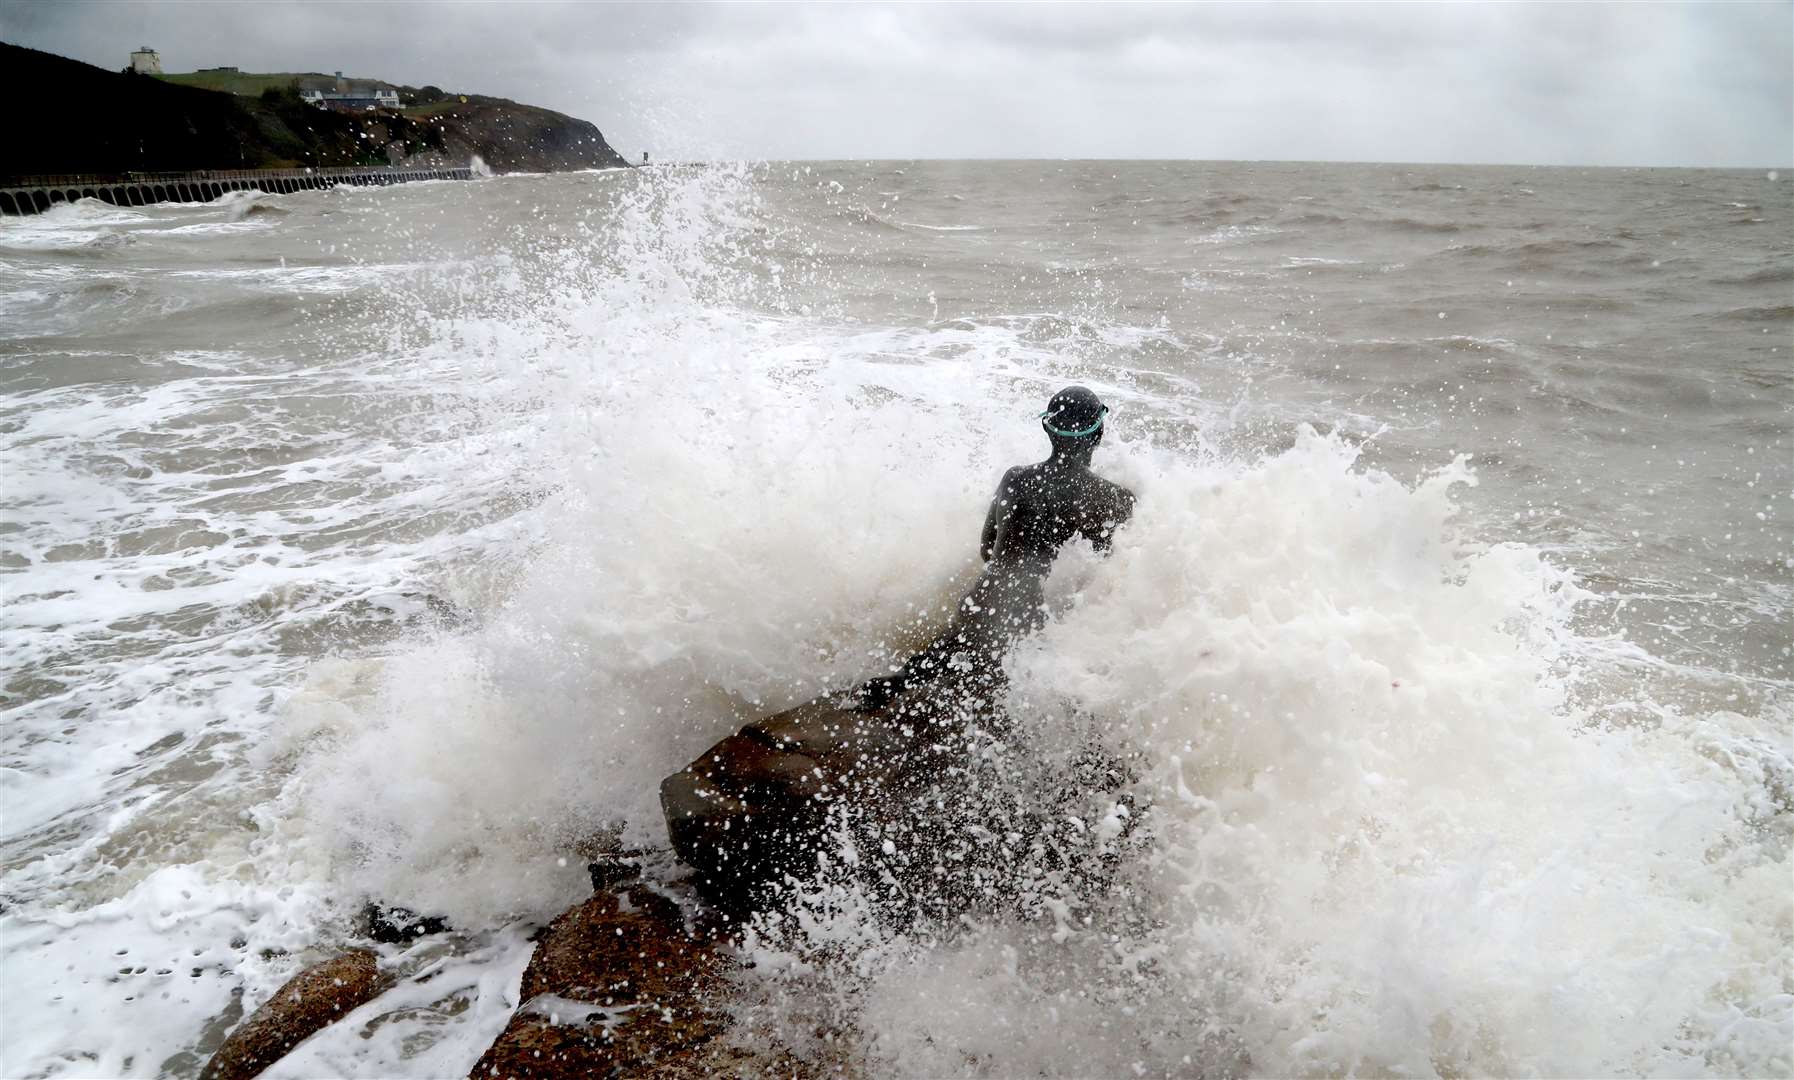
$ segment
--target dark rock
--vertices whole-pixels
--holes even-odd
[[[445,919],[438,916],[423,916],[403,907],[380,905],[370,902],[362,910],[360,920],[364,933],[373,941],[389,944],[401,944],[412,941],[419,937],[441,933],[450,928]]]
[[[948,769],[963,747],[960,737],[967,714],[942,703],[956,688],[944,684],[924,693],[906,695],[884,709],[860,709],[828,696],[754,722],[712,747],[686,768],[662,781],[661,800],[673,848],[681,860],[696,871],[695,884],[707,899],[729,913],[742,914],[768,905],[787,875],[801,879],[816,871],[819,855],[831,853],[839,842],[829,816],[835,806],[850,812],[841,820],[861,827],[894,820],[905,812],[908,797]]]
[[[471,1077],[697,1076],[730,1071],[730,1051],[712,1043],[728,1026],[721,1010],[722,976],[734,960],[730,947],[711,927],[689,923],[679,905],[645,885],[619,891],[603,892],[562,914],[544,932],[521,981],[521,1005],[502,1034],[472,1068]]]
[[[588,871],[595,892],[605,892],[634,881],[641,876],[642,868],[639,856],[626,853],[614,852],[600,855],[588,863]]]
[[[430,118],[441,127],[443,148],[449,159],[464,163],[474,153],[497,172],[627,167],[629,163],[608,144],[597,127],[589,122],[543,108],[481,95],[461,95]]]
[[[662,781],[661,799],[672,845],[680,859],[697,871],[696,884],[709,901],[736,913],[752,909],[763,899],[762,889],[789,874],[800,875],[815,863],[815,845],[823,840],[828,783],[817,762],[805,754],[775,750],[743,732],[714,746],[688,768]]]
[[[259,1074],[292,1050],[298,1043],[383,991],[391,981],[378,970],[375,954],[367,950],[353,950],[307,968],[281,986],[271,998],[231,1032],[200,1074],[201,1080],[244,1080]]]

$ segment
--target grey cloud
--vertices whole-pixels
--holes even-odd
[[[224,63],[262,70],[331,69],[531,100],[594,120],[625,153],[750,157],[1073,156],[1292,158],[1622,164],[1787,165],[1794,156],[1794,10],[1788,2],[1638,5],[1035,5],[434,3],[370,4],[13,3],[0,8],[0,36],[116,68],[139,39],[159,46],[175,69]]]

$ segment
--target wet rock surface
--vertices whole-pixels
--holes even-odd
[[[446,920],[437,916],[424,916],[403,907],[385,906],[370,901],[361,911],[359,921],[361,929],[371,940],[385,944],[406,944],[419,937],[443,933],[450,928]]]
[[[562,914],[543,933],[520,986],[520,1005],[507,1028],[471,1069],[471,1077],[701,1076],[740,1071],[747,1056],[718,1040],[729,1026],[723,1010],[724,975],[734,962],[733,951],[720,932],[726,924],[689,920],[680,905],[650,886],[638,884],[600,893]]]
[[[901,816],[905,799],[935,781],[960,754],[967,711],[943,706],[939,691],[902,698],[878,710],[858,710],[828,696],[748,724],[663,781],[660,795],[674,852],[695,872],[694,883],[706,898],[726,911],[741,914],[768,905],[786,876],[805,878],[815,872],[818,853],[838,850],[829,815],[838,809],[859,827],[884,825]]]
[[[202,1080],[243,1080],[260,1074],[308,1037],[383,991],[391,981],[378,969],[376,954],[367,950],[353,950],[305,969],[281,986],[271,998],[231,1032],[200,1074]]]

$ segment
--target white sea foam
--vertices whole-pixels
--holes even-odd
[[[1567,628],[1578,592],[1566,575],[1521,546],[1482,546],[1454,525],[1449,487],[1469,478],[1460,465],[1414,488],[1353,470],[1347,448],[1309,434],[1291,450],[1247,472],[1173,464],[1134,528],[1071,610],[1017,659],[1021,691],[1121,721],[1158,771],[1162,861],[1152,875],[1182,926],[1167,938],[1170,967],[1195,986],[1219,969],[1231,975],[1212,1007],[1260,1072],[1615,1073],[1700,1067],[1752,1071],[1776,1063],[1790,1033],[1777,977],[1758,965],[1765,945],[1786,937],[1783,868],[1757,830],[1767,819],[1753,785],[1736,781],[1787,764],[1727,717],[1666,718],[1655,730],[1605,727],[1571,705],[1580,645]],[[1713,852],[1730,849],[1732,868],[1716,870]],[[1712,746],[1728,745],[1729,765],[1711,760]]]
[[[971,232],[984,231],[986,227],[978,225],[933,225],[921,223],[902,221],[894,223],[904,228],[917,229],[932,232]]]
[[[639,778],[665,775],[754,712],[797,702],[878,668],[877,644],[919,604],[938,602],[971,569],[966,545],[916,544],[915,537],[973,528],[996,472],[992,450],[1016,439],[988,436],[1028,406],[992,394],[975,362],[895,367],[876,362],[889,344],[862,340],[863,355],[801,323],[646,321],[619,334],[611,310],[606,333],[576,336],[576,344],[505,358],[559,374],[568,387],[553,422],[531,433],[550,473],[538,556],[501,597],[482,598],[481,626],[384,662],[375,697],[340,725],[346,743],[319,761],[305,812],[361,855],[357,879],[372,893],[478,924],[517,910],[546,914],[584,887],[579,867],[555,869],[548,856],[613,819],[627,822],[631,841],[661,842],[657,789]],[[296,738],[316,738],[303,709]]]
[[[1537,547],[1492,544],[1455,504],[1471,474],[1446,460],[1418,484],[1362,467],[1347,442],[1306,432],[1247,453],[1227,438],[1258,405],[1196,396],[1196,378],[1106,362],[1198,340],[1079,307],[920,324],[803,314],[766,270],[767,228],[744,172],[640,173],[602,226],[534,246],[400,273],[375,346],[316,364],[231,352],[156,355],[157,382],[34,387],[5,402],[7,532],[4,640],[8,664],[61,684],[7,719],[0,787],[7,818],[1,935],[9,1024],[0,1072],[188,1076],[229,1019],[233,990],[252,1008],[313,954],[343,938],[346,913],[368,896],[450,916],[461,936],[384,958],[407,977],[277,1067],[277,1075],[459,1073],[516,1003],[528,926],[586,892],[573,841],[618,822],[631,842],[663,844],[655,782],[743,720],[872,673],[945,611],[976,568],[972,535],[1001,468],[1038,455],[1037,403],[1065,381],[1088,381],[1117,406],[1097,467],[1141,493],[1140,511],[1107,559],[1073,549],[1050,581],[1054,620],[1012,658],[1014,705],[1030,746],[1098,733],[1139,770],[1140,835],[1105,898],[1049,896],[1040,916],[895,932],[852,895],[822,894],[795,938],[763,938],[740,989],[755,1032],[901,1074],[1789,1073],[1786,712],[1684,714],[1611,671],[1643,650],[1570,630],[1580,588]],[[361,269],[243,270],[258,289],[337,294]],[[1123,829],[1113,804],[1086,816],[1092,835]],[[845,1042],[811,1046],[821,1015]]]
[[[1771,729],[1735,715],[1661,718],[1649,727],[1609,727],[1573,704],[1582,645],[1567,628],[1579,592],[1567,576],[1524,547],[1480,545],[1457,524],[1449,489],[1471,478],[1460,464],[1413,488],[1355,468],[1351,449],[1309,432],[1290,450],[1253,464],[1124,451],[1123,475],[1141,491],[1140,511],[1108,560],[1063,559],[1054,579],[1060,614],[1014,657],[1012,704],[1051,743],[1073,737],[1054,725],[1093,716],[1117,752],[1143,761],[1155,846],[1122,876],[1121,899],[1032,925],[998,921],[941,948],[891,941],[854,968],[806,969],[800,992],[770,996],[759,1020],[786,1032],[822,1011],[856,1020],[881,1071],[910,1075],[1190,1073],[1454,1075],[1785,1072],[1790,1066],[1786,971],[1764,961],[1789,949],[1784,842],[1759,783],[1790,766]],[[837,912],[758,958],[775,981],[801,956],[864,932]]]
[[[8,224],[54,226],[131,224],[142,220],[146,216],[141,210],[109,204],[94,198],[83,198],[71,203],[58,203],[35,217],[10,219]]]
[[[422,943],[392,963],[404,973],[398,986],[335,1021],[262,1074],[272,1080],[296,1080],[324,1076],[463,1076],[503,1029],[518,1006],[517,992],[524,968],[534,949],[522,926],[509,926],[469,947]]]
[[[37,215],[0,217],[0,249],[27,252],[46,252],[79,249],[116,235],[115,228],[139,224],[146,219],[141,211],[110,205],[95,199],[82,199],[72,203],[60,203]]]
[[[229,191],[205,206],[222,210],[228,222],[241,222],[252,215],[277,215],[282,212],[279,205],[284,197],[256,190]]]
[[[174,237],[224,235],[251,233],[271,227],[271,223],[264,220],[250,221],[244,219],[218,222],[197,222],[154,230],[159,236]]]
[[[35,218],[7,219],[7,221],[32,221],[33,226],[9,224],[0,225],[0,248],[18,251],[51,251],[77,249],[87,246],[114,234],[99,229],[56,226],[46,228],[37,224]]]
[[[1142,511],[1107,563],[1071,560],[1055,586],[1065,610],[1015,661],[1016,692],[1037,715],[1091,714],[1148,767],[1159,845],[1133,873],[1138,907],[1167,928],[1111,942],[1103,925],[1073,929],[1107,945],[1042,949],[1034,928],[1000,925],[944,951],[920,948],[852,992],[874,1056],[899,1073],[1054,1071],[1103,1045],[1156,1071],[1243,1059],[1262,1072],[1596,1072],[1786,1067],[1774,1046],[1788,1031],[1786,1004],[1762,959],[1787,941],[1780,863],[1750,838],[1762,811],[1749,780],[1717,770],[1706,747],[1719,739],[1750,778],[1773,766],[1774,747],[1728,730],[1728,717],[1668,718],[1655,730],[1607,729],[1571,706],[1580,643],[1566,630],[1578,589],[1532,549],[1481,545],[1456,522],[1449,488],[1471,478],[1460,464],[1415,487],[1354,468],[1350,447],[1313,435],[1259,462],[1199,459],[1129,441],[1123,422],[1103,464],[1142,492]],[[958,364],[884,365],[926,343],[889,335],[843,337],[807,320],[745,320],[713,307],[703,315],[604,283],[599,304],[578,293],[560,297],[562,328],[514,338],[515,324],[464,326],[504,379],[549,375],[564,389],[532,437],[555,443],[541,554],[483,615],[483,625],[387,661],[312,768],[302,815],[356,856],[351,879],[370,892],[477,923],[517,911],[547,913],[582,892],[581,874],[549,859],[583,831],[620,820],[634,842],[658,842],[660,823],[651,783],[744,719],[864,675],[911,610],[941,606],[964,580],[983,487],[1005,461],[1027,457],[1036,438],[1014,422],[1049,383],[967,339]],[[1155,957],[1133,1017],[1055,1012],[1089,985],[1117,991],[1117,950]],[[937,992],[947,977],[973,979],[985,1011],[968,1027]],[[1029,977],[992,962],[1009,942],[1034,942]],[[1137,1044],[1128,1057],[1094,1033],[1118,1022]],[[678,264],[649,267],[661,290],[690,280]],[[1716,847],[1736,850],[1736,872],[1719,874],[1705,860]],[[1194,1013],[1206,1037],[1168,1035]],[[918,546],[915,535],[969,538]]]
[[[1209,245],[1226,245],[1249,240],[1257,237],[1277,234],[1279,230],[1271,226],[1257,225],[1227,225],[1192,238],[1191,243]]]

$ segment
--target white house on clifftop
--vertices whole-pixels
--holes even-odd
[[[301,99],[318,107],[342,110],[361,111],[379,108],[398,109],[401,103],[396,90],[369,84],[355,85],[343,78],[341,72],[336,72],[335,88],[305,87],[298,91]]]
[[[145,45],[131,53],[129,69],[134,73],[148,75],[160,75],[163,71],[158,53],[151,47]]]

